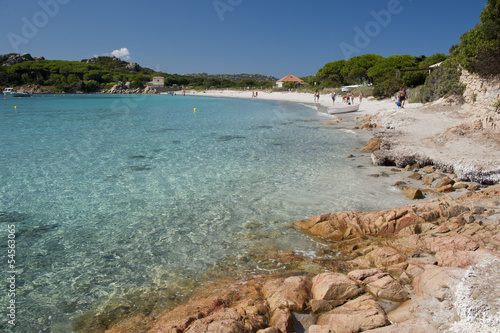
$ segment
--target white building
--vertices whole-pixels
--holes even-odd
[[[151,86],[156,87],[163,87],[164,85],[164,77],[153,77],[153,79],[151,83]]]

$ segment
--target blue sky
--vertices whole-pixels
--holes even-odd
[[[180,74],[201,72],[234,74],[245,73],[256,73],[281,77],[290,74],[301,76],[314,75],[325,63],[352,56],[373,53],[388,56],[396,54],[431,55],[438,52],[447,54],[450,47],[459,42],[459,37],[480,22],[479,16],[487,0],[458,1],[446,0],[433,1],[427,0],[353,0],[349,1],[315,0],[140,0],[0,0],[0,54],[15,52],[26,52],[49,59],[79,60],[97,55],[108,55],[117,50],[125,49],[119,54],[127,60],[163,72]]]

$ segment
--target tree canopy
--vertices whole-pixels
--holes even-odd
[[[103,89],[108,89],[118,82],[130,82],[132,88],[139,88],[144,86],[147,82],[151,81],[153,76],[164,76],[164,85],[169,87],[178,86],[189,86],[197,88],[210,88],[271,87],[275,82],[262,82],[247,78],[236,82],[225,78],[201,77],[156,72],[148,68],[144,68],[135,63],[129,63],[114,57],[101,57],[76,61],[52,60],[34,60],[22,62],[8,66],[0,66],[0,86],[17,86],[32,85],[48,87],[54,91],[67,92],[97,92]]]
[[[371,67],[375,66],[378,62],[384,59],[382,56],[374,54],[367,54],[365,55],[357,56],[353,57],[346,61],[345,65],[342,69],[342,74],[348,84],[356,84],[365,82],[368,83],[373,83],[372,78],[369,76],[368,71]]]
[[[342,59],[342,60],[335,61],[328,63],[317,72],[316,76],[316,80],[326,83],[333,86],[340,86],[346,84],[342,73],[342,69],[344,68],[346,61]]]
[[[488,0],[480,16],[481,22],[472,29],[461,36],[459,44],[453,46],[450,50],[451,56],[457,59],[460,64],[469,71],[476,72],[481,75],[500,74],[500,0]]]
[[[415,57],[410,55],[396,55],[385,57],[374,54],[370,54],[354,57],[348,60],[339,60],[327,63],[316,74],[316,81],[323,86],[339,87],[343,85],[362,84],[373,84],[375,88],[373,93],[378,96],[389,96],[401,86],[415,86],[423,84],[429,73],[425,71],[417,72],[407,72],[400,78],[396,78],[396,70],[401,69],[427,67],[445,60],[447,57],[440,52],[429,57],[423,55]]]

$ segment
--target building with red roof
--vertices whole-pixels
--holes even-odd
[[[299,78],[293,75],[290,74],[281,79],[276,82],[277,87],[280,88],[284,86],[282,85],[286,82],[293,82],[297,84],[304,84],[305,82]]]

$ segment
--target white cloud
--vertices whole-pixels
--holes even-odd
[[[128,49],[126,48],[120,48],[119,50],[115,50],[111,52],[111,55],[121,59],[124,60],[128,60],[132,57],[130,57],[130,53]]]

